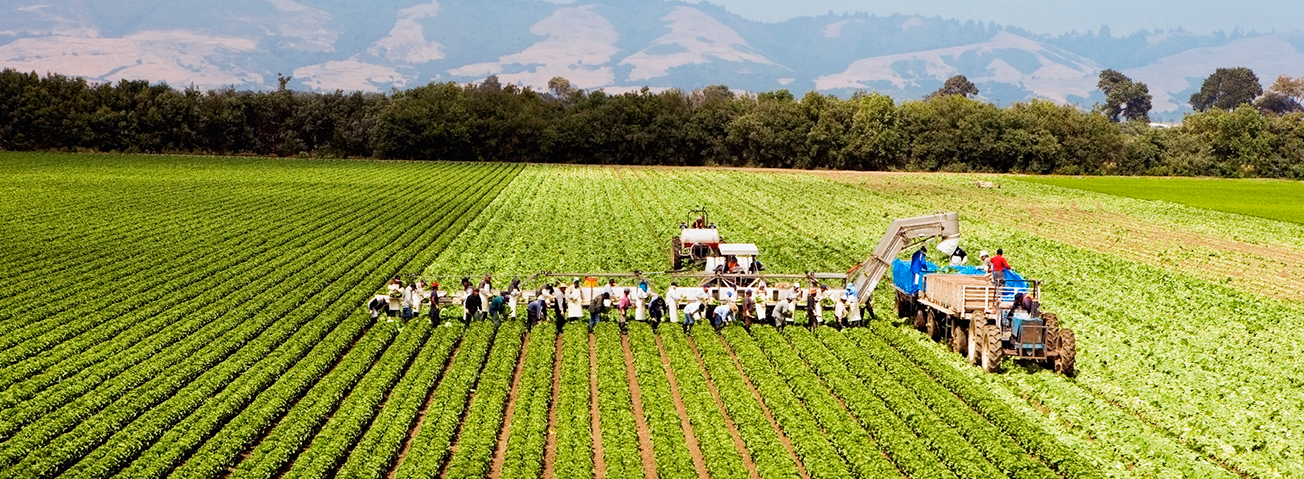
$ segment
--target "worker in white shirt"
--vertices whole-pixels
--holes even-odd
[[[665,298],[666,304],[668,308],[668,316],[672,322],[679,322],[679,303],[681,299],[681,295],[676,282],[672,282],[666,293]]]

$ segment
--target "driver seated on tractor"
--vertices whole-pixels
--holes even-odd
[[[694,220],[693,224],[693,228],[698,229],[703,229],[707,227],[706,219],[701,215]]]

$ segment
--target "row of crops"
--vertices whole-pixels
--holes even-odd
[[[1299,307],[1209,280],[1063,242],[965,211],[1001,212],[1010,194],[1046,201],[1073,193],[1042,186],[1004,188],[999,194],[965,195],[966,177],[840,177],[808,174],[695,170],[3,154],[0,169],[15,199],[0,204],[0,220],[8,230],[0,274],[0,477],[810,477],[1269,477],[1301,475],[1297,436],[1303,433],[1299,326],[1276,320]],[[957,207],[969,250],[1004,248],[1018,269],[1047,281],[1045,306],[1078,332],[1083,347],[1075,380],[1011,364],[1004,375],[985,375],[919,334],[891,322],[886,289],[878,291],[879,321],[850,331],[729,327],[720,332],[634,324],[627,336],[602,323],[591,336],[583,325],[545,326],[372,321],[362,305],[368,294],[397,273],[420,272],[443,281],[492,271],[500,281],[541,271],[655,271],[665,268],[664,244],[688,209],[706,204],[727,239],[756,242],[770,271],[842,271],[870,251],[892,219]],[[1132,204],[1105,203],[1120,214],[1149,219]],[[1266,349],[1278,361],[1254,361]]]

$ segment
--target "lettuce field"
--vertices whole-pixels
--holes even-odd
[[[1304,259],[1304,224],[1201,208],[1199,201],[1149,200],[998,176],[181,157],[0,153],[0,450],[0,478],[331,478],[993,478],[1304,477]],[[619,272],[667,270],[669,241],[690,208],[706,206],[727,240],[756,243],[769,272],[844,271],[870,254],[892,220],[944,211],[960,211],[964,246],[971,254],[1003,247],[1015,270],[1044,282],[1042,304],[1077,332],[1077,376],[1069,377],[1008,360],[1003,373],[987,374],[894,317],[888,284],[873,292],[878,319],[856,329],[699,326],[687,334],[676,324],[633,323],[625,336],[609,321],[589,333],[584,323],[477,322],[372,319],[365,304],[391,277],[414,274],[448,284],[492,272],[496,285],[542,271]],[[1273,210],[1283,196],[1264,194],[1262,210]],[[1229,195],[1229,184],[1210,181],[1218,195]],[[977,180],[999,183],[1001,188],[977,188]]]

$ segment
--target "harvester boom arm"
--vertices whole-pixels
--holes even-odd
[[[854,285],[858,296],[859,306],[863,307],[868,301],[874,289],[887,271],[891,268],[892,262],[908,243],[915,240],[936,237],[947,239],[958,238],[960,233],[958,213],[952,212],[899,220],[893,222],[871,256],[847,272],[847,282]]]

